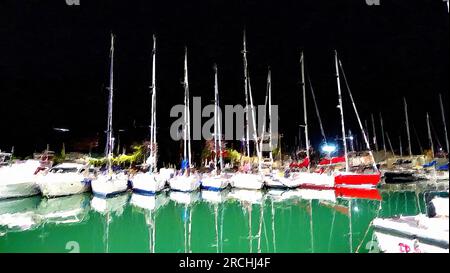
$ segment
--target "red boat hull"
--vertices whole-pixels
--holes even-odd
[[[377,186],[381,179],[381,175],[378,173],[374,174],[337,174],[335,177],[335,186],[362,186],[373,187]]]

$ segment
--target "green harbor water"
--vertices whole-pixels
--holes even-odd
[[[107,199],[100,199],[87,194],[49,199],[33,197],[0,201],[0,252],[8,253],[75,252],[90,253],[117,252],[150,253],[183,253],[187,252],[198,253],[234,252],[243,253],[289,252],[300,253],[328,253],[377,252],[377,246],[371,225],[372,220],[377,216],[386,217],[397,215],[414,215],[425,212],[424,190],[416,187],[400,187],[377,190],[374,196],[341,196],[333,191],[298,190],[286,192],[276,191],[252,192],[226,191],[221,193],[199,192],[188,194],[164,192],[155,196],[144,196],[128,193]]]

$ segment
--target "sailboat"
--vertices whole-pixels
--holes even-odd
[[[107,160],[107,164],[105,173],[100,174],[92,180],[91,185],[93,193],[97,196],[106,198],[114,195],[120,193],[127,191],[128,187],[128,177],[125,173],[121,172],[117,173],[113,172],[112,165],[113,150],[114,144],[112,123],[113,105],[113,75],[114,53],[114,36],[115,35],[111,34],[111,44],[110,67],[110,75],[109,98],[108,109],[107,138],[107,142],[106,146],[105,153]]]
[[[256,173],[252,172],[251,162],[246,163],[243,170],[237,172],[231,177],[230,182],[231,186],[237,188],[256,190],[263,188],[264,184],[264,178],[261,172],[261,167],[259,145],[256,145],[256,152],[258,156],[258,170]],[[250,79],[247,67],[247,59],[246,38],[244,30],[243,41],[243,46],[244,74],[245,91],[246,107],[246,142],[247,154],[250,162],[249,121],[249,109],[248,98],[250,101],[250,107],[252,119],[253,129],[253,138],[256,144],[258,142],[256,132],[255,109],[254,111],[251,89]]]
[[[333,173],[334,177],[334,187],[375,187],[380,181],[381,176],[379,171],[376,165],[374,157],[369,144],[368,138],[365,132],[360,118],[351,92],[346,79],[341,62],[338,59],[337,53],[335,50],[335,59],[336,73],[338,92],[339,106],[341,119],[342,137],[344,149],[345,165],[345,171],[337,171]],[[348,154],[347,149],[347,140],[345,130],[345,125],[344,118],[342,97],[341,93],[339,73],[339,67],[341,67],[346,85],[359,125],[362,134],[368,151],[373,164],[374,173],[358,173],[350,170]]]
[[[184,155],[182,163],[181,170],[179,174],[169,179],[168,183],[171,189],[177,191],[186,192],[190,192],[195,191],[199,188],[201,184],[199,174],[190,172],[194,170],[191,165],[191,149],[190,126],[190,110],[189,103],[190,99],[189,94],[188,75],[187,62],[187,48],[185,48],[184,71],[184,80],[183,84],[185,93],[184,100],[184,124],[183,128],[184,134]]]
[[[152,93],[151,102],[152,100],[151,109],[151,122],[150,129],[151,127],[150,138],[150,155],[148,159],[149,167],[148,171],[143,173],[141,172],[136,174],[130,179],[132,186],[134,192],[142,194],[154,194],[162,190],[165,186],[167,181],[173,176],[174,170],[166,169],[158,174],[157,169],[157,153],[156,130],[156,76],[155,72],[156,64],[155,66],[156,56],[156,38],[153,34],[152,68]]]
[[[203,190],[219,191],[225,189],[229,184],[230,174],[220,173],[223,169],[222,143],[221,138],[222,138],[221,127],[221,116],[219,112],[218,79],[217,71],[217,67],[218,66],[214,65],[215,79],[215,91],[214,124],[214,170],[209,174],[203,174],[201,181],[201,186]],[[219,170],[217,165],[221,168]]]

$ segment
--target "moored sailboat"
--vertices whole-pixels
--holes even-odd
[[[165,173],[157,173],[157,153],[156,130],[156,76],[155,72],[156,66],[156,38],[157,37],[153,36],[152,64],[152,84],[151,109],[150,142],[150,155],[148,159],[149,166],[149,170],[146,172],[141,172],[136,174],[130,179],[132,186],[134,192],[142,194],[154,194],[162,190],[165,186],[170,176]]]
[[[92,180],[91,185],[93,194],[100,197],[109,197],[114,195],[120,193],[127,191],[128,187],[128,175],[122,172],[113,172],[112,165],[113,150],[114,144],[112,123],[113,105],[113,75],[114,53],[114,36],[115,35],[111,34],[110,76],[109,95],[108,111],[107,134],[107,141],[106,146],[105,153],[107,160],[106,170],[102,173]]]
[[[181,169],[179,173],[171,178],[170,178],[168,182],[171,189],[177,191],[185,192],[189,192],[196,191],[201,186],[200,177],[198,173],[194,173],[191,163],[191,150],[190,127],[190,110],[189,103],[190,99],[189,94],[188,75],[187,64],[187,48],[185,48],[184,71],[184,80],[183,84],[185,93],[184,96],[184,122],[183,126],[184,136],[183,141],[184,139],[184,154]]]

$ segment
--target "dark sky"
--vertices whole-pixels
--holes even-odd
[[[169,140],[168,131],[171,121],[169,114],[170,106],[183,102],[183,89],[180,81],[183,75],[183,47],[187,45],[189,52],[189,81],[192,96],[202,96],[204,102],[213,99],[213,62],[218,63],[221,104],[244,104],[242,50],[242,30],[247,29],[249,66],[255,103],[264,104],[267,65],[272,66],[273,86],[273,103],[280,106],[280,129],[285,135],[286,144],[293,145],[299,123],[302,119],[299,54],[301,49],[305,50],[306,66],[316,93],[327,136],[332,137],[339,133],[340,124],[337,106],[337,90],[334,75],[333,48],[338,51],[361,115],[366,120],[374,112],[378,126],[378,113],[382,112],[385,118],[385,129],[390,133],[394,146],[398,146],[398,137],[401,133],[406,143],[402,97],[407,96],[411,122],[417,131],[423,146],[427,143],[425,112],[430,112],[434,129],[441,143],[445,143],[439,106],[438,94],[442,93],[447,109],[449,64],[449,30],[447,7],[442,0],[381,0],[381,6],[367,6],[364,0],[330,1],[273,1],[251,0],[159,1],[139,0],[133,1],[81,0],[81,6],[67,6],[64,0],[1,0],[0,8],[0,149],[9,150],[13,144],[20,155],[44,149],[48,142],[58,149],[61,138],[52,128],[61,127],[72,129],[66,139],[74,140],[98,135],[103,140],[106,118],[110,32],[116,34],[114,128],[128,129],[122,140],[129,143],[146,137],[146,130],[138,127],[148,125],[151,45],[152,34],[156,33],[158,40],[157,70],[158,92],[158,119],[162,156],[165,161],[177,151],[177,143]],[[348,97],[344,87],[344,101],[348,127],[354,132],[359,133]],[[320,135],[313,104],[309,104],[309,117],[313,142],[318,144]],[[418,152],[418,144],[412,131],[413,149]]]

